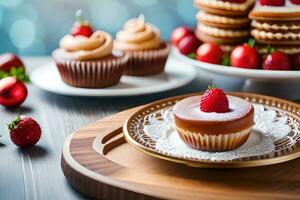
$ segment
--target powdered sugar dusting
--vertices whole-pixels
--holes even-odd
[[[224,113],[214,113],[216,112],[209,113],[201,111],[199,106],[200,102],[201,96],[195,96],[184,99],[177,103],[174,107],[174,112],[179,118],[189,120],[193,120],[198,121],[196,120],[207,121],[229,121],[237,119],[242,117],[246,115],[251,110],[252,106],[250,103],[240,98],[227,95],[228,100],[229,102],[229,106],[230,112]]]

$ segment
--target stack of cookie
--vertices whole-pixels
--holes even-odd
[[[199,39],[204,42],[215,43],[220,44],[224,51],[230,51],[238,44],[242,43],[246,41],[249,35],[250,19],[248,18],[248,14],[255,2],[255,0],[237,0],[234,4],[231,0],[194,0],[194,6],[200,10],[197,14],[196,17],[198,23],[197,28],[195,33],[198,38]]]
[[[281,6],[269,5],[261,5],[264,4],[260,1],[257,2],[254,8],[250,13],[249,16],[252,20],[252,28],[251,34],[260,45],[259,48],[260,53],[266,53],[267,46],[270,45],[283,52],[289,54],[294,54],[300,52],[300,5],[295,2],[296,1],[287,0],[283,1]],[[272,3],[272,1],[269,2]]]

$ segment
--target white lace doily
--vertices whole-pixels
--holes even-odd
[[[275,151],[275,147],[274,143],[289,134],[291,130],[290,126],[287,125],[287,117],[278,115],[274,109],[267,109],[261,105],[254,105],[255,111],[255,125],[247,142],[243,145],[235,150],[224,152],[209,152],[192,149],[185,144],[180,138],[175,128],[173,120],[173,113],[171,108],[160,111],[160,114],[155,113],[147,116],[147,124],[144,124],[143,130],[152,140],[156,142],[155,149],[159,152],[167,155],[172,156],[190,159],[217,161],[227,161],[247,157],[266,155]]]

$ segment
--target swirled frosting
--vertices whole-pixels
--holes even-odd
[[[160,36],[160,31],[154,26],[148,23],[146,23],[143,15],[141,15],[137,18],[134,18],[127,21],[123,28],[123,30],[119,31],[116,36],[116,40],[114,42],[114,46],[116,49],[125,50],[143,50],[154,49],[160,47],[161,43]]]
[[[63,37],[60,41],[60,46],[68,55],[70,57],[77,60],[84,60],[97,59],[105,57],[111,55],[113,47],[113,40],[111,36],[111,35],[106,32],[102,31],[95,31],[92,36],[88,38],[84,36],[77,36],[67,35]]]

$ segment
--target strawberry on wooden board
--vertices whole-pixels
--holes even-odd
[[[74,36],[78,36],[79,35],[87,37],[89,37],[93,34],[93,30],[91,26],[88,21],[84,20],[82,17],[82,11],[80,10],[78,10],[75,16],[76,20],[71,30],[71,34]]]
[[[16,118],[8,125],[11,141],[16,145],[22,148],[29,147],[34,145],[39,141],[42,132],[40,126],[33,118],[26,116],[20,116]]]
[[[211,112],[222,113],[229,112],[229,103],[227,98],[223,90],[209,86],[208,90],[201,96],[200,105],[200,110],[204,112]]]

